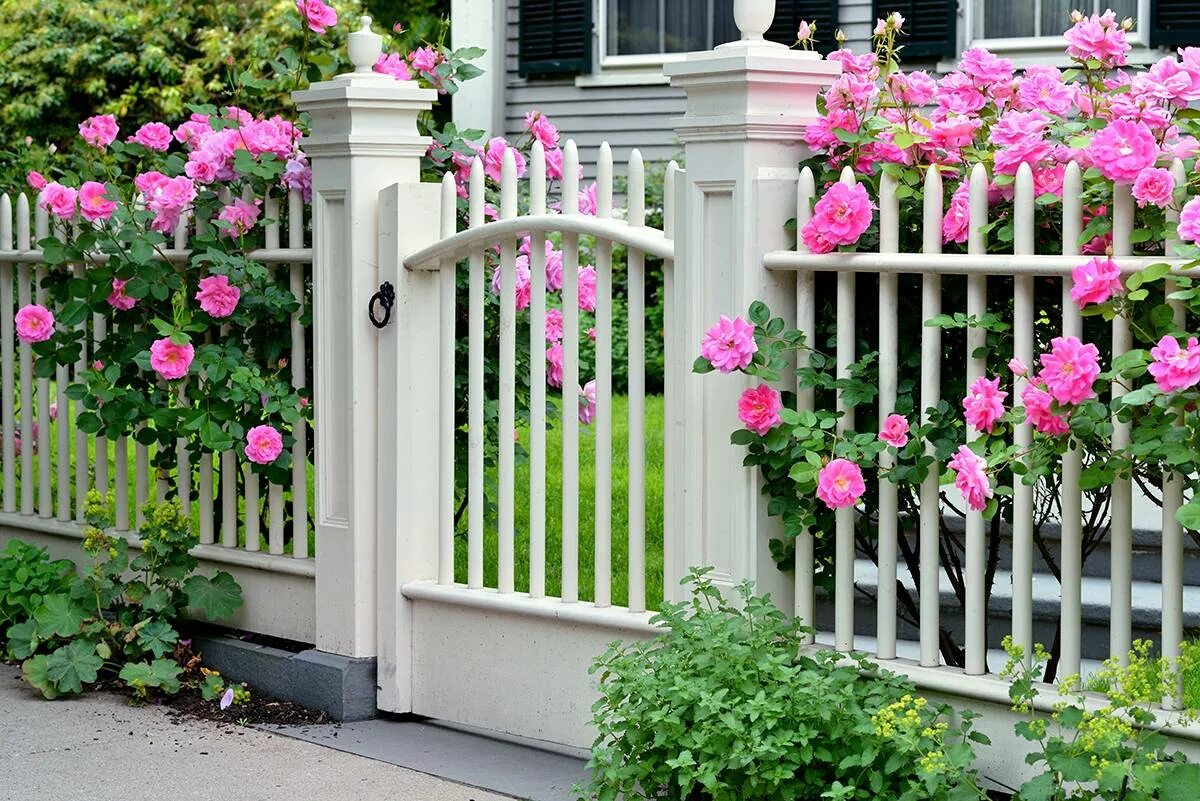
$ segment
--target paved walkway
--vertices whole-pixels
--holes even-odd
[[[48,703],[20,681],[18,669],[0,665],[0,801],[51,799],[55,801],[146,801],[229,798],[245,801],[508,801],[500,796],[383,763],[253,729],[175,717],[156,707],[130,707],[124,698],[102,693]]]

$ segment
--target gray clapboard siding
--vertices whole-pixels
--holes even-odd
[[[612,146],[618,173],[622,172],[631,150],[638,147],[648,162],[664,162],[679,155],[681,149],[676,139],[672,120],[685,112],[684,92],[668,85],[610,86],[577,87],[572,79],[524,79],[519,74],[519,0],[506,0],[506,27],[504,133],[508,138],[519,138],[523,132],[525,113],[536,110],[542,112],[557,125],[564,138],[574,138],[579,147],[586,178],[594,177],[599,145],[606,140]],[[871,0],[842,0],[839,13],[839,25],[847,37],[847,45],[858,53],[870,48],[871,31],[874,25]],[[825,31],[822,37],[834,35]]]

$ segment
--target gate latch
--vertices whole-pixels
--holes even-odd
[[[379,290],[370,298],[368,309],[369,320],[378,329],[382,329],[389,324],[396,296],[394,286],[389,282],[385,282],[380,285]],[[382,307],[382,316],[377,316],[376,305]]]

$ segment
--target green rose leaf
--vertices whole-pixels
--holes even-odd
[[[183,589],[188,599],[189,606],[200,609],[208,620],[212,621],[230,618],[242,604],[242,593],[240,587],[230,574],[222,571],[215,574],[211,579],[203,576],[192,576],[183,584]]]

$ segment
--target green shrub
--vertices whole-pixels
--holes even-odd
[[[692,602],[668,606],[654,619],[665,631],[651,642],[613,643],[591,668],[599,676],[601,699],[595,704],[593,722],[599,732],[589,764],[592,778],[585,797],[748,801],[752,799],[962,800],[982,798],[973,769],[974,742],[987,743],[985,736],[971,730],[972,713],[963,713],[955,724],[949,708],[926,703],[905,679],[880,671],[861,657],[825,652],[809,655],[800,645],[801,624],[778,610],[767,597],[754,596],[751,582],[737,586],[738,605],[728,603],[703,570],[694,570],[686,580],[695,585]]]
[[[45,548],[38,547],[20,540],[11,540],[0,554],[0,631],[4,631],[12,624],[30,617],[47,596],[64,592],[69,588],[75,565],[68,560],[51,560]]]
[[[1086,687],[1089,691],[1107,694],[1122,678],[1127,685],[1134,681],[1145,687],[1160,687],[1162,682],[1163,660],[1150,656],[1153,645],[1149,640],[1136,640],[1128,658],[1128,665],[1122,669],[1116,659],[1106,660],[1101,671],[1089,676]],[[1179,662],[1179,674],[1181,679],[1183,704],[1186,709],[1200,711],[1200,641],[1183,642]]]
[[[177,693],[185,667],[174,658],[179,638],[176,624],[187,608],[198,608],[210,621],[228,618],[242,603],[241,588],[227,572],[217,572],[212,578],[195,574],[199,562],[189,553],[199,540],[177,501],[146,506],[146,522],[139,532],[142,551],[131,558],[129,544],[124,538],[109,536],[105,530],[112,525],[110,506],[95,490],[88,495],[85,511],[88,527],[82,549],[92,558],[91,567],[65,590],[45,596],[30,617],[8,628],[8,655],[22,661],[22,676],[48,699],[81,692],[87,686],[114,675],[143,698],[153,690]]]

